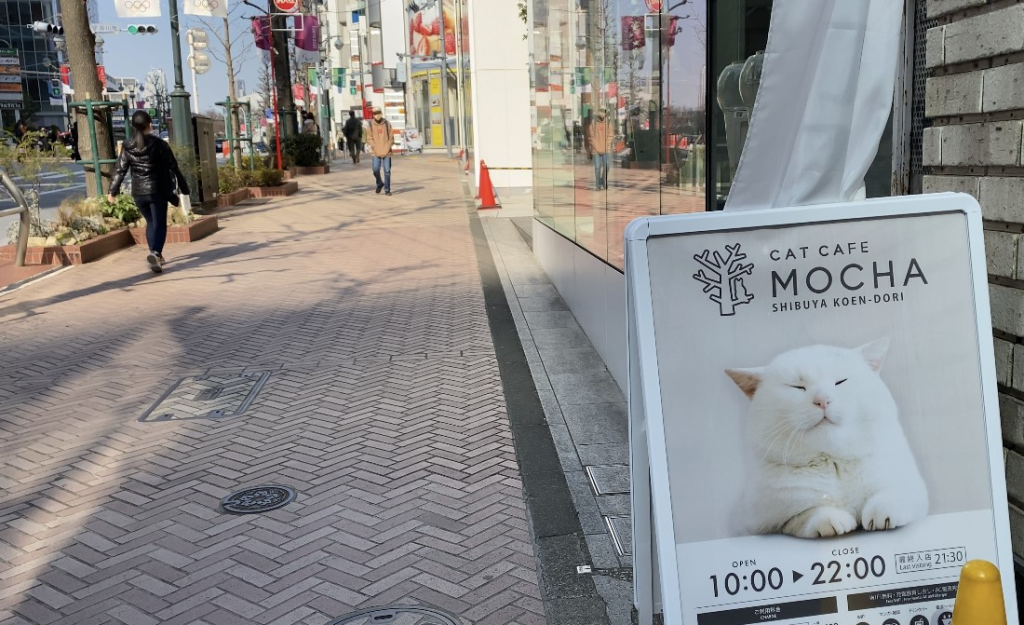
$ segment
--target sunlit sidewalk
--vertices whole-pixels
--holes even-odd
[[[222,231],[197,243],[168,247],[166,273],[151,275],[138,251],[126,250],[0,296],[0,624],[325,623],[362,608],[399,604],[437,607],[470,623],[544,623],[533,549],[459,172],[450,161],[430,155],[395,159],[392,198],[374,194],[369,165],[339,164],[329,176],[300,178],[300,194],[221,214]],[[235,500],[239,510],[285,503],[269,513],[231,514],[222,508],[222,499],[243,489],[266,484],[292,488],[262,492]]]

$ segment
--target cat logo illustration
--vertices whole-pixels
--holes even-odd
[[[751,302],[755,297],[746,288],[742,277],[752,275],[754,263],[743,263],[748,256],[740,251],[741,245],[736,243],[725,247],[726,253],[724,257],[720,251],[705,250],[701,255],[694,255],[694,259],[704,268],[693,275],[694,279],[704,284],[703,293],[709,294],[709,299],[719,305],[721,316],[733,316],[737,306]],[[709,271],[712,275],[705,274],[705,269]]]

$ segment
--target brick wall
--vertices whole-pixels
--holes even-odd
[[[983,210],[997,371],[1014,552],[1024,557],[1024,418],[1024,247],[1020,240],[1024,227],[1024,161],[1022,157],[1022,133],[1024,121],[1024,5],[1011,0],[926,0],[928,17],[937,19],[938,25],[926,31],[926,64],[933,75],[927,79],[925,114],[932,125],[923,134],[924,192],[955,191],[969,193],[979,200]]]

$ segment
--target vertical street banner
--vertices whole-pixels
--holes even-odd
[[[320,57],[319,47],[320,43],[319,34],[319,19],[315,16],[300,16],[293,17],[295,30],[294,37],[296,62],[300,64],[316,64]]]
[[[113,0],[116,13],[119,18],[153,18],[161,16],[160,0]]]
[[[228,4],[229,0],[182,0],[182,5],[183,13],[196,16],[228,18],[228,12],[229,8]]]
[[[23,105],[23,98],[21,69],[19,53],[17,49],[0,49],[0,109],[21,109]]]
[[[634,456],[643,442],[650,461],[633,463],[635,536],[653,538],[666,624],[744,625],[773,621],[852,625],[949,625],[961,567],[969,560],[986,559],[1001,568],[1008,614],[1016,618],[1014,579],[980,207],[970,195],[943,193],[810,207],[649,218],[633,221],[626,235],[631,332],[630,391],[631,427]],[[637,546],[637,579],[651,574],[651,544]]]

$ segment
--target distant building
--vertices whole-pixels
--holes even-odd
[[[60,78],[59,65],[65,57],[56,48],[52,39],[25,27],[37,21],[54,22],[57,0],[4,0],[0,5],[0,48],[18,50],[21,64],[23,102],[20,106],[7,102],[0,102],[0,117],[5,127],[12,125],[16,120],[28,115],[32,124],[40,126],[55,124],[63,128],[66,124],[64,111],[59,96],[51,103],[50,96],[54,81]]]

